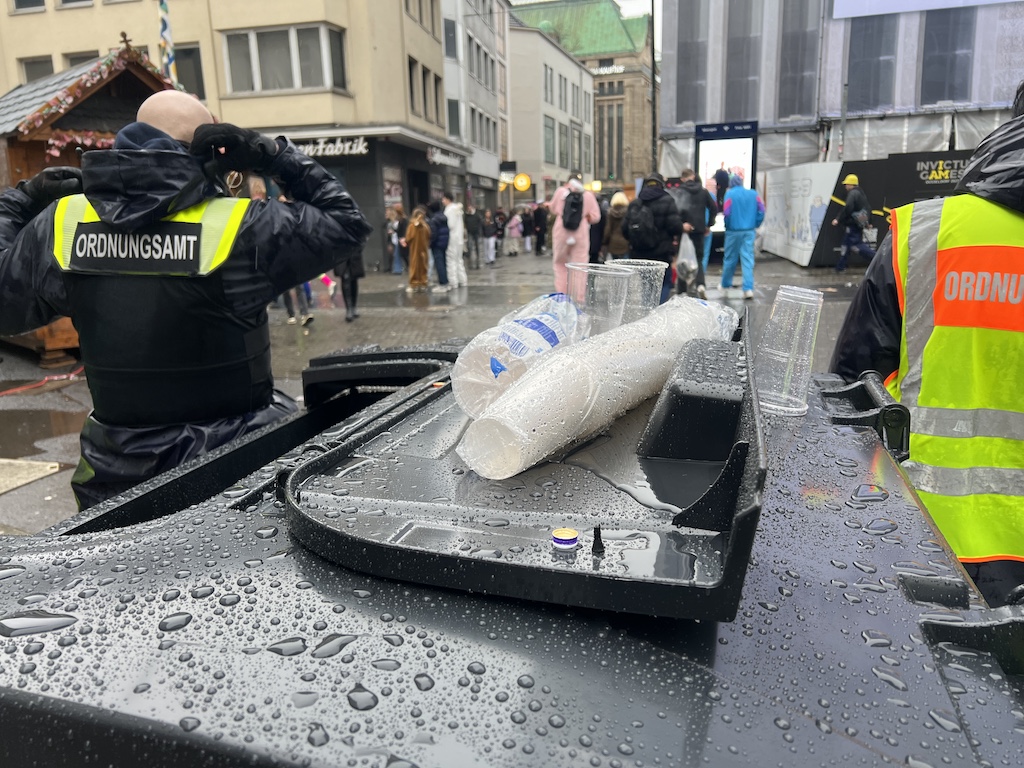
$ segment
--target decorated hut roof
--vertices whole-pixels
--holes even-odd
[[[148,58],[144,53],[127,45],[106,55],[39,80],[17,87],[0,98],[0,137],[18,134],[29,136],[44,126],[54,126],[56,134],[83,131],[81,120],[72,120],[73,124],[57,125],[65,115],[127,69],[148,81],[146,91],[151,92],[175,87]],[[93,132],[115,131],[133,118],[134,112],[127,116],[110,113],[108,103],[99,115],[96,110],[85,110],[96,114],[98,122],[93,126]],[[111,124],[111,120],[121,125]]]

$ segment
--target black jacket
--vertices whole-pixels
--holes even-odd
[[[896,281],[892,263],[891,234],[887,234],[870,265],[849,308],[836,342],[829,369],[851,382],[867,369],[876,371],[885,379],[899,367],[902,319],[899,309]],[[982,141],[969,162],[954,194],[972,194],[1024,213],[1024,165],[1018,161],[1024,149],[1024,116],[1005,123]]]
[[[639,250],[631,244],[631,258],[659,260],[672,264],[675,260],[676,252],[673,241],[683,233],[682,220],[675,203],[670,194],[661,186],[648,186],[643,188],[636,199],[630,205],[630,209],[641,203],[651,209],[656,227],[660,234],[659,244],[653,250]],[[623,235],[628,239],[630,235],[629,228],[630,215],[628,212],[622,226]]]
[[[858,227],[854,217],[854,213],[861,210],[866,210],[870,212],[870,205],[865,193],[859,186],[854,186],[847,195],[844,206],[837,217],[839,226]]]
[[[533,214],[534,231],[538,233],[546,232],[548,224],[548,219],[549,211],[544,205],[538,205]]]
[[[692,226],[695,233],[702,233],[707,230],[709,221],[713,225],[718,212],[717,203],[711,193],[695,179],[690,179],[681,185],[677,194],[677,201],[681,218]]]

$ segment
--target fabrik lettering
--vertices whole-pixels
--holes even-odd
[[[74,241],[72,254],[78,260],[98,259],[193,261],[198,257],[197,248],[198,236],[194,234],[141,234],[84,232],[77,235]]]
[[[369,148],[365,138],[361,136],[351,139],[336,138],[333,142],[323,137],[312,142],[299,144],[296,146],[309,157],[333,156],[347,156],[368,154]]]
[[[943,297],[949,301],[967,301],[982,302],[986,301],[1018,305],[1024,298],[1024,274],[980,271],[951,271],[946,274],[943,283]]]
[[[959,181],[967,164],[967,160],[940,160],[936,161],[922,161],[917,163],[916,168],[920,180],[931,183],[954,182]]]

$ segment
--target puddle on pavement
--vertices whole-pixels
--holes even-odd
[[[47,410],[0,410],[0,458],[23,458],[41,453],[35,446],[36,442],[49,438],[79,433],[87,416],[87,412],[63,412]]]

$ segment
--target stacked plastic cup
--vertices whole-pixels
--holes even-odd
[[[793,416],[803,415],[808,410],[807,399],[818,323],[823,296],[820,291],[785,285],[779,288],[754,360],[754,372],[759,404],[767,412]]]
[[[587,336],[593,336],[617,327],[622,323],[623,313],[633,271],[629,268],[604,264],[580,263],[569,263],[565,265],[568,273],[568,293],[582,313],[582,319],[587,325]]]
[[[632,322],[646,316],[659,306],[665,272],[668,267],[667,262],[642,259],[615,259],[608,263],[617,267],[625,267],[633,271],[621,321],[623,324]]]

